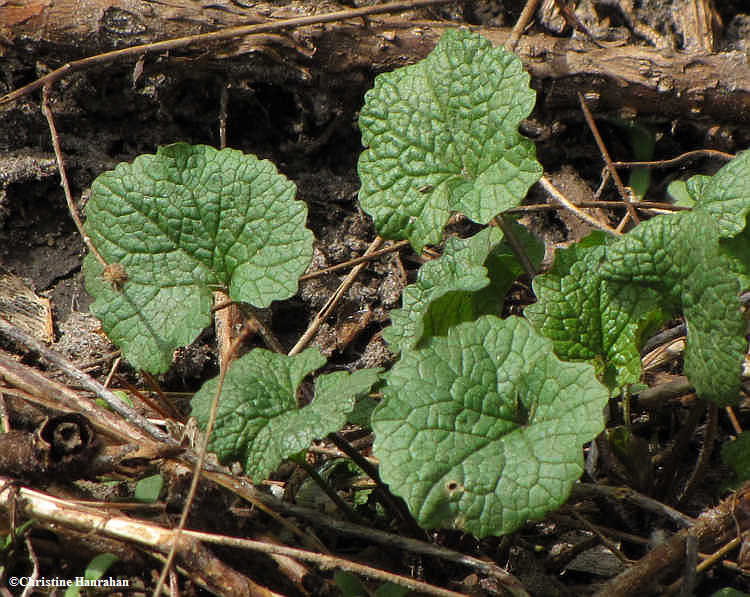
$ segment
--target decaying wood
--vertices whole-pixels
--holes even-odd
[[[690,534],[697,540],[699,552],[710,553],[739,534],[744,533],[750,525],[749,511],[750,486],[745,485],[729,498],[720,503],[717,507],[707,511],[700,516],[697,523],[691,529],[684,529],[653,549],[638,562],[607,583],[596,593],[596,597],[619,597],[648,594],[650,588],[660,581],[670,572],[674,572],[684,560],[687,539]]]
[[[613,111],[626,118],[649,116],[702,120],[710,124],[750,125],[750,67],[747,55],[740,52],[706,53],[686,53],[635,46],[598,47],[591,42],[541,35],[524,35],[516,49],[543,94],[543,107],[550,109],[576,108],[576,92],[586,93],[587,101],[595,111]],[[47,66],[60,66],[60,62],[128,46],[197,34],[223,28],[336,10],[342,8],[328,3],[299,3],[280,7],[258,2],[248,9],[229,1],[208,3],[177,0],[163,4],[130,0],[102,0],[82,4],[68,0],[42,0],[18,7],[0,3],[0,32],[5,55],[21,62],[38,52],[49,60]],[[431,51],[444,29],[456,24],[421,20],[414,12],[308,26],[303,28],[181,48],[165,56],[145,55],[146,66],[191,63],[191,68],[229,71],[242,64],[248,76],[283,78],[302,86],[325,85],[328,77],[350,78],[357,74],[384,71],[417,61]],[[510,32],[506,29],[476,29],[495,43],[502,46]]]
[[[15,491],[9,479],[0,477],[0,509],[9,510],[14,502],[28,516],[37,520],[40,525],[49,526],[59,533],[69,530],[102,536],[106,538],[125,541],[156,553],[166,553],[171,545],[173,531],[121,515],[89,507],[22,486]],[[254,582],[225,564],[214,555],[196,538],[183,535],[178,544],[178,561],[191,579],[216,594],[255,597],[273,597],[277,595]]]

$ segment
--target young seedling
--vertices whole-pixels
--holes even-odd
[[[582,446],[604,430],[604,406],[620,389],[641,380],[640,348],[648,332],[675,315],[683,314],[689,326],[684,370],[699,396],[723,405],[736,403],[746,343],[738,293],[750,285],[750,238],[745,219],[750,206],[750,151],[736,157],[713,177],[696,176],[681,186],[694,210],[650,219],[619,238],[598,232],[558,254],[552,268],[532,281],[539,302],[525,309],[526,318],[499,319],[506,292],[523,271],[499,229],[489,226],[468,239],[448,239],[441,257],[423,267],[384,335],[400,359],[386,375],[374,370],[318,375],[312,402],[300,407],[298,389],[326,360],[313,348],[291,357],[256,349],[236,361],[227,373],[211,445],[222,461],[240,460],[253,480],[260,481],[281,463],[350,420],[372,426],[382,479],[405,500],[420,525],[455,527],[482,536],[507,533],[563,504],[583,470]],[[122,264],[128,276],[118,291],[101,279],[101,265],[88,257],[85,263],[87,286],[96,299],[92,309],[132,364],[158,373],[168,368],[174,347],[190,342],[209,321],[211,289],[222,285],[233,299],[261,306],[291,296],[310,258],[312,235],[305,227],[306,208],[294,198],[294,188],[270,163],[232,151],[176,144],[101,175],[93,185],[86,228],[108,262]],[[520,60],[476,34],[449,30],[424,62],[378,76],[360,114],[364,151],[359,159],[360,201],[383,238],[408,239],[416,249],[439,242],[451,212],[458,211],[484,225],[518,204],[542,173],[533,144],[518,133],[518,123],[531,112],[536,98]],[[193,397],[193,413],[205,427],[217,381],[211,380]],[[529,232],[514,224],[511,229],[536,268],[541,260],[542,246]],[[379,406],[361,398],[379,379],[385,383]]]

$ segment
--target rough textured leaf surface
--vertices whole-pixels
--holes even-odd
[[[722,405],[734,403],[738,398],[741,365],[747,345],[745,338],[745,322],[740,309],[738,278],[727,268],[727,260],[720,251],[719,239],[722,228],[715,219],[700,209],[689,212],[656,217],[639,225],[622,239],[607,248],[607,261],[600,267],[601,275],[612,281],[643,286],[657,290],[664,305],[683,312],[688,326],[688,334],[684,368],[698,395]]]
[[[540,518],[566,501],[572,485],[583,471],[583,443],[594,438],[604,428],[603,411],[609,391],[596,380],[593,367],[587,364],[561,362],[552,354],[552,342],[538,335],[526,321],[512,316],[505,320],[486,315],[475,322],[460,324],[450,329],[445,337],[432,338],[418,351],[407,350],[388,374],[383,403],[373,412],[372,425],[376,436],[374,450],[381,463],[381,476],[394,492],[404,498],[422,527],[453,526],[481,536],[509,533],[528,520]]]
[[[217,453],[222,462],[237,460],[243,463],[247,474],[256,481],[264,479],[285,459],[307,448],[313,439],[324,437],[342,427],[357,395],[367,392],[377,379],[378,370],[366,369],[353,373],[337,372],[319,376],[316,381],[315,397],[308,406],[298,409],[297,390],[304,377],[327,362],[316,349],[308,349],[292,357],[260,349],[256,349],[231,364],[226,376],[218,410],[215,428],[208,448]],[[202,428],[206,426],[218,380],[212,379],[205,383],[192,400],[192,412]]]
[[[432,336],[444,335],[450,327],[465,321],[470,321],[486,314],[500,315],[503,305],[503,299],[513,282],[524,271],[511,249],[502,239],[503,235],[499,228],[486,228],[468,239],[448,238],[442,257],[424,264],[420,269],[417,282],[407,287],[402,294],[402,308],[391,312],[391,325],[383,332],[393,351],[416,347],[421,341]],[[516,234],[534,264],[538,266],[544,254],[543,245],[524,228],[512,223]]]
[[[698,207],[713,217],[719,223],[719,235],[723,238],[735,236],[746,227],[746,216],[750,206],[750,151],[745,151],[729,162],[714,175],[710,177],[700,175],[693,177],[686,182],[688,190],[698,203]]]
[[[549,272],[534,279],[532,287],[539,301],[523,310],[528,320],[545,336],[553,340],[556,354],[565,360],[586,360],[595,365],[601,377],[611,389],[639,381],[642,372],[640,351],[643,329],[654,327],[662,320],[657,292],[632,285],[620,284],[604,279],[599,274],[600,265],[605,256],[605,238],[602,233],[596,232],[568,249],[557,252],[554,266]]]
[[[616,242],[590,248],[594,234],[577,247],[558,253],[554,268],[547,274],[536,278],[533,287],[540,301],[525,310],[527,316],[543,333],[554,341],[556,350],[563,358],[603,360],[604,378],[610,387],[636,381],[640,374],[639,349],[644,326],[658,322],[661,317],[655,309],[657,305],[667,315],[683,313],[689,327],[684,370],[700,396],[724,405],[737,401],[740,379],[740,368],[747,345],[744,335],[745,324],[740,310],[739,289],[748,287],[750,276],[750,236],[746,224],[746,215],[750,205],[750,152],[743,152],[713,176],[697,175],[681,185],[672,184],[672,189],[694,207],[692,212],[656,217],[640,225]]]
[[[529,188],[542,174],[533,143],[518,133],[518,123],[530,114],[535,102],[535,92],[529,88],[529,75],[524,72],[520,59],[500,48],[494,48],[487,39],[463,30],[449,30],[443,36],[432,53],[421,62],[376,77],[374,88],[367,93],[360,117],[363,143],[368,149],[360,155],[358,169],[362,185],[358,196],[363,209],[373,217],[380,235],[389,238],[407,238],[418,251],[426,244],[439,242],[442,229],[452,211],[462,212],[475,221],[485,223],[503,211],[520,203]]]
[[[385,339],[396,350],[415,347],[424,336],[443,335],[453,324],[471,319],[471,306],[467,298],[470,292],[479,290],[489,285],[490,281],[484,263],[492,247],[502,239],[502,232],[497,228],[488,228],[468,239],[448,238],[442,257],[424,264],[420,269],[417,282],[406,287],[402,294],[402,308],[391,312],[391,325],[384,332]]]
[[[93,183],[85,227],[92,240],[108,263],[121,263],[129,276],[120,293],[101,279],[102,268],[90,255],[84,262],[87,290],[96,298],[90,310],[102,321],[103,328],[134,366],[154,372],[164,372],[171,362],[174,348],[192,342],[201,329],[209,325],[212,288],[226,288],[232,299],[262,307],[295,294],[298,280],[312,257],[312,233],[305,228],[307,209],[304,203],[294,199],[295,187],[270,162],[230,149],[219,151],[207,146],[192,146],[180,143],[160,148],[155,155],[143,155],[99,176]]]
[[[750,290],[750,227],[746,227],[744,230],[732,238],[725,238],[720,240],[720,248],[723,255],[727,260],[727,268],[733,272],[738,278],[742,291]]]

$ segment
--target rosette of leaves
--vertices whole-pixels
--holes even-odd
[[[117,288],[102,278],[103,266],[89,254],[83,263],[87,289],[95,299],[91,309],[112,341],[120,347],[131,365],[156,373],[165,371],[171,364],[174,348],[191,343],[202,329],[209,325],[213,290],[224,289],[232,299],[265,308],[273,301],[288,298],[297,291],[297,280],[312,259],[312,233],[305,227],[307,212],[305,203],[295,200],[295,185],[278,172],[272,163],[232,149],[217,150],[208,146],[179,143],[159,148],[156,155],[142,155],[99,176],[92,185],[85,228],[92,241],[107,263],[121,265],[127,277]]]

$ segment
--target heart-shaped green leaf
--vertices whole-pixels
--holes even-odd
[[[375,87],[366,94],[360,117],[363,144],[369,148],[361,154],[358,169],[362,185],[358,196],[363,209],[373,217],[379,233],[385,238],[407,238],[418,251],[426,244],[439,242],[443,227],[452,211],[462,212],[477,222],[486,223],[503,211],[519,204],[530,186],[540,178],[543,170],[536,160],[534,143],[518,134],[518,123],[532,111],[536,93],[529,88],[529,78],[519,58],[501,48],[494,48],[486,38],[463,30],[448,30],[431,54],[420,62],[376,77]]]
[[[528,520],[540,518],[566,501],[572,486],[583,471],[583,443],[592,440],[604,427],[603,410],[608,398],[608,390],[598,382],[590,364],[560,362],[553,353],[551,341],[538,335],[525,320],[512,316],[503,321],[491,315],[452,327],[445,337],[432,337],[421,350],[403,352],[400,360],[388,374],[383,401],[371,416],[375,436],[374,453],[381,461],[381,476],[394,492],[403,497],[419,523],[424,527],[451,526],[482,536],[509,533]]]
[[[230,149],[219,151],[207,146],[192,146],[180,143],[160,148],[155,155],[142,155],[99,176],[93,183],[87,210],[86,231],[107,262],[123,265],[128,279],[118,290],[102,278],[103,268],[90,254],[84,262],[87,289],[96,299],[91,308],[113,342],[120,346],[132,365],[155,373],[165,371],[171,363],[174,348],[191,343],[202,329],[209,325],[213,289],[226,289],[232,299],[265,308],[274,300],[287,298],[297,292],[297,281],[312,257],[312,234],[306,227],[307,207],[294,199],[295,185],[277,172],[273,163]]]

